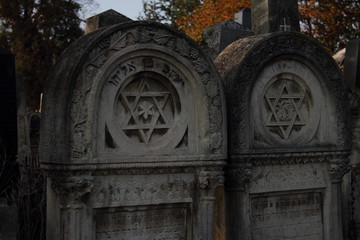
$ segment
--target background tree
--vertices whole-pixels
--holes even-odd
[[[302,30],[305,34],[315,37],[318,40],[332,53],[334,53],[346,46],[346,43],[350,40],[360,36],[360,1],[339,1],[317,0],[303,0],[299,2],[300,19]]]
[[[317,0],[299,0],[299,9],[302,32],[317,39],[332,53],[337,51],[345,46],[347,41],[360,36],[360,1],[339,1]],[[196,41],[201,42],[204,29],[217,23],[230,19],[234,19],[234,14],[242,8],[251,6],[251,0],[203,0],[199,6],[193,10],[192,15],[186,15],[179,17],[174,24]]]
[[[202,4],[195,8],[192,14],[190,15],[179,17],[175,23],[176,26],[196,41],[201,42],[202,40],[202,35],[205,29],[206,28],[226,20],[233,19],[236,12],[243,8],[249,8],[251,5],[251,0],[204,0]]]
[[[146,20],[159,22],[168,24],[175,25],[176,21],[181,17],[191,15],[194,9],[200,5],[200,0],[143,0],[143,8],[144,16],[139,17],[140,20]]]
[[[0,41],[1,47],[9,49],[16,55],[16,64],[17,74],[22,75],[24,80],[28,106],[34,109],[38,109],[40,96],[44,87],[47,73],[54,63],[56,59],[69,44],[81,36],[84,33],[80,27],[81,20],[79,16],[82,4],[93,3],[93,0],[77,0],[10,0],[0,0],[0,22],[1,26]]]

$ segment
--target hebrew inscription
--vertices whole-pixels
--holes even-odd
[[[117,207],[125,204],[128,205],[139,205],[147,203],[158,204],[168,202],[191,202],[194,188],[194,176],[185,174],[175,174],[171,176],[160,175],[160,176],[143,175],[136,179],[134,176],[108,176],[106,180],[100,178],[96,179],[94,188],[91,194],[93,201],[93,205],[100,208],[106,206]]]
[[[253,197],[251,201],[252,240],[276,239],[278,240],[289,239],[300,239],[323,240],[322,205],[321,193],[299,193],[301,194],[281,195],[277,195],[262,197]]]
[[[100,211],[96,216],[96,240],[102,240],[120,239],[133,240],[186,240],[186,216],[187,212],[185,207],[161,209],[152,209],[147,207],[144,209],[137,209],[135,210],[129,209],[121,211],[108,212],[104,211]]]
[[[306,123],[300,111],[304,100],[305,94],[296,82],[289,81],[285,79],[281,79],[279,83],[275,82],[275,83],[271,85],[264,96],[266,100],[268,108],[268,116],[265,125],[270,128],[272,132],[277,132],[281,138],[287,140],[289,136],[293,130],[301,130],[301,127],[305,125]]]

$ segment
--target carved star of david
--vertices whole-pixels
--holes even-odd
[[[266,94],[265,97],[271,112],[268,116],[265,125],[268,127],[277,127],[280,129],[283,139],[287,140],[289,137],[294,126],[304,126],[305,122],[300,112],[300,109],[304,99],[305,95],[303,94],[298,94],[290,93],[286,83],[284,83],[281,88],[278,94]]]
[[[170,122],[167,118],[163,111],[166,103],[169,97],[169,92],[153,91],[149,84],[146,80],[141,80],[141,82],[138,90],[134,92],[124,92],[120,94],[128,111],[128,113],[123,124],[122,129],[125,131],[130,130],[137,131],[141,141],[145,143],[149,143],[151,137],[155,129],[170,129]]]

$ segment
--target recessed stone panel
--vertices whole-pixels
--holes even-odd
[[[183,240],[187,239],[187,217],[188,212],[186,206],[182,205],[178,206],[172,206],[174,207],[153,206],[117,209],[103,209],[98,211],[95,217],[96,227],[96,240],[120,239],[133,240],[146,240],[150,239],[175,240]]]
[[[255,240],[274,239],[278,240],[289,239],[304,239],[319,240],[323,239],[322,197],[320,193],[315,192],[311,193],[288,194],[280,195],[256,196],[251,198],[251,209],[252,239]]]

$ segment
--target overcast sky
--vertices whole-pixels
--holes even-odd
[[[142,0],[97,0],[98,4],[99,4],[99,8],[95,10],[93,15],[95,15],[101,12],[105,11],[109,9],[112,9],[134,20],[136,20],[143,8],[142,7]]]

